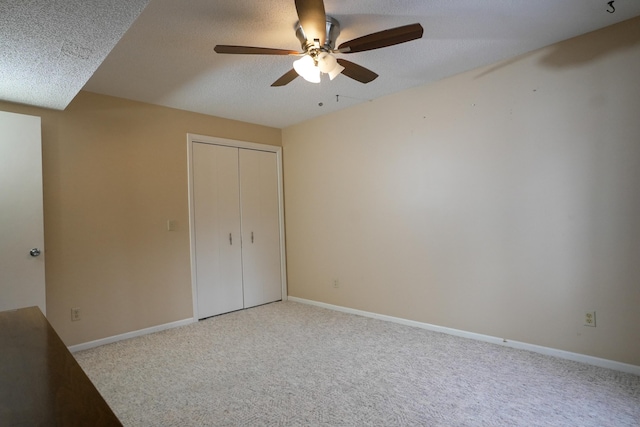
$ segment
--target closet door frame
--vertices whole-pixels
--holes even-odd
[[[284,223],[283,183],[282,164],[282,147],[269,145],[202,135],[187,133],[187,140],[188,159],[189,213],[190,251],[193,312],[193,320],[198,322],[198,300],[196,266],[195,237],[195,212],[193,165],[193,147],[195,143],[200,143],[224,146],[275,153],[277,162],[278,190],[280,253],[281,291],[283,301],[287,301],[287,292]]]

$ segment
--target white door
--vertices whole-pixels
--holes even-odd
[[[0,112],[0,311],[30,306],[37,306],[46,314],[43,216],[42,191],[41,119],[37,117],[4,112]]]
[[[238,169],[238,152],[237,148],[198,143],[194,143],[192,155],[195,241],[195,262],[198,318],[203,318],[244,308],[243,301],[241,249],[239,184]]]
[[[239,149],[240,177],[241,215],[243,242],[242,256],[244,293],[244,304],[245,308],[276,301],[282,299],[280,244],[278,189],[277,153],[243,149]]]

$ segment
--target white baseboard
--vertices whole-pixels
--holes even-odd
[[[633,365],[572,352],[515,341],[508,340],[501,338],[469,332],[401,318],[374,313],[340,306],[289,296],[287,300],[311,305],[342,312],[396,323],[442,333],[491,343],[517,349],[526,350],[546,355],[584,363],[596,366],[633,374],[640,376],[640,366]]]
[[[168,323],[147,328],[113,336],[75,345],[68,347],[69,351],[73,353],[79,351],[85,350],[99,346],[112,343],[119,341],[144,335],[186,325],[197,322],[192,318],[182,320]]]

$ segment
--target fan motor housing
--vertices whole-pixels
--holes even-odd
[[[335,44],[340,32],[340,26],[338,21],[332,17],[327,15],[326,18],[326,33],[325,44],[319,48],[322,51],[330,52],[335,48]],[[296,36],[300,42],[304,52],[307,52],[315,46],[314,40],[308,40],[303,28],[298,21],[296,25]]]

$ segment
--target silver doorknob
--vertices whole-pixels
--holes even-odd
[[[40,255],[41,253],[40,249],[38,248],[32,248],[29,253],[32,257],[36,257]]]

